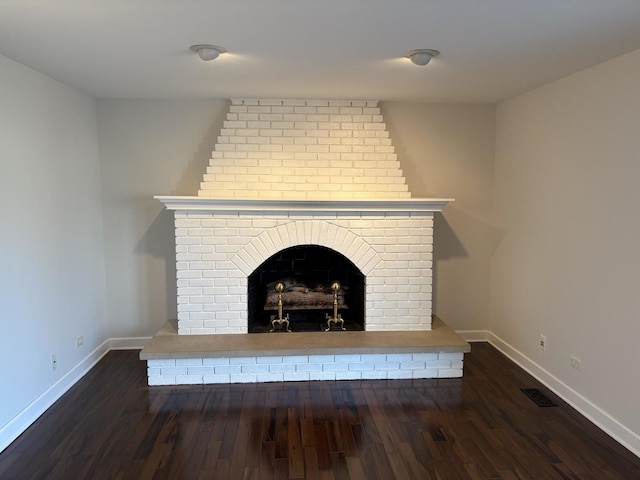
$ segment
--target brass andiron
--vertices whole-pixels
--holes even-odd
[[[284,289],[284,282],[277,282],[274,287],[278,294],[278,318],[276,318],[274,314],[270,316],[271,324],[271,328],[268,332],[272,332],[276,331],[276,323],[281,331],[283,329],[283,323],[287,332],[291,332],[289,318],[289,313],[283,319],[283,308],[282,293]]]
[[[338,327],[342,330],[347,330],[344,326],[344,321],[342,318],[340,313],[338,313],[338,291],[341,287],[340,282],[335,281],[331,284],[331,288],[334,292],[333,305],[333,316],[330,316],[328,313],[324,316],[327,321],[327,327],[324,332],[331,330],[332,324]]]

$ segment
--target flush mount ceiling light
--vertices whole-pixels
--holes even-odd
[[[405,53],[404,56],[410,59],[413,64],[417,65],[424,66],[428,64],[432,58],[437,56],[441,53],[439,51],[430,49],[418,49],[414,50],[411,50]]]
[[[216,59],[221,53],[225,53],[227,50],[226,48],[214,45],[206,44],[199,44],[190,46],[190,50],[198,54],[202,61],[210,61]]]

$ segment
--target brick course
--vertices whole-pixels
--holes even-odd
[[[443,378],[458,378],[463,376],[463,353],[418,353],[359,355],[348,354],[328,355],[256,357],[198,359],[148,360],[148,377],[149,385],[161,385],[219,383],[243,383],[324,380],[394,379]]]

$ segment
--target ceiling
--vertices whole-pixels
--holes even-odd
[[[0,53],[94,97],[192,99],[217,98],[267,98],[370,99],[431,102],[497,102],[633,50],[640,48],[640,0],[170,0],[0,0]],[[211,62],[202,62],[189,48],[190,44],[209,43],[223,46],[230,52]],[[425,67],[418,67],[402,56],[405,51],[418,48],[438,49],[442,54]]]

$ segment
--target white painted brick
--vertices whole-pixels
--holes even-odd
[[[317,113],[317,108],[318,107],[306,105],[308,106],[295,106],[294,111],[296,112],[294,113],[307,114],[313,114]]]
[[[203,359],[199,358],[195,358],[197,359],[177,359],[175,360],[176,366],[202,366],[203,364]]]
[[[202,359],[202,364],[205,366],[214,366],[229,365],[229,358],[225,357],[221,357],[219,358],[206,358]]]
[[[147,360],[147,366],[150,367],[171,367],[176,365],[176,360],[174,359],[149,359],[151,360]]]
[[[257,381],[257,375],[255,374],[231,374],[230,377],[230,383],[256,383]]]
[[[239,365],[219,365],[221,366],[216,366],[214,367],[216,376],[217,375],[225,375],[240,374],[241,372],[241,368],[243,368]]]
[[[463,360],[464,354],[461,352],[440,352],[438,355],[438,359],[440,360],[461,361]]]
[[[288,114],[284,114],[283,116],[283,120],[286,121],[292,122],[299,121],[303,121],[306,119],[306,115],[301,113],[290,113]]]
[[[296,371],[299,372],[308,372],[312,371],[316,372],[324,370],[323,369],[323,365],[320,363],[313,364],[311,363],[298,363],[300,364],[296,364]]]
[[[425,363],[423,360],[422,362],[418,361],[411,361],[407,362],[401,362],[400,365],[400,369],[403,370],[415,370],[424,369],[425,367]]]
[[[329,363],[334,363],[335,361],[335,356],[333,355],[309,355],[309,363],[318,363],[322,364]]]
[[[331,372],[348,371],[349,369],[349,364],[347,363],[324,363],[323,366],[323,371]]]
[[[288,114],[293,113],[294,109],[293,110],[293,106],[286,106],[282,105],[284,106],[272,106],[272,109],[271,109],[273,113]]]
[[[323,107],[318,106],[317,111],[320,114],[338,114],[339,112],[339,107],[333,106],[321,106]]]
[[[258,104],[260,105],[275,106],[279,106],[283,104],[283,100],[273,99],[258,99]]]
[[[377,363],[374,365],[374,369],[377,370],[387,370],[385,371],[394,370],[399,370],[400,366],[400,362],[385,362],[383,363]]]
[[[161,373],[163,376],[167,376],[186,375],[187,373],[187,367],[161,367]]]
[[[310,372],[309,373],[309,380],[312,381],[326,381],[335,380],[336,378],[336,372],[322,371],[312,371]]]
[[[388,371],[387,376],[388,379],[412,379],[413,377],[413,372],[410,370],[395,370],[391,371]]]
[[[335,372],[335,380],[357,380],[361,379],[361,373],[363,372],[357,371],[338,371],[340,372]]]
[[[408,362],[413,360],[412,355],[413,354],[408,353],[404,353],[402,354],[387,354],[386,356],[387,362],[395,363],[400,362]]]
[[[412,377],[415,378],[438,378],[439,376],[439,370],[436,368],[426,368],[424,369],[415,369],[414,368]]]
[[[349,370],[354,371],[373,371],[374,369],[374,364],[369,362],[365,363],[349,363]]]
[[[175,380],[176,384],[181,385],[186,385],[203,384],[203,377],[200,375],[176,375]]]
[[[178,297],[179,301],[178,302],[178,311],[179,313],[188,312],[201,312],[202,310],[202,305],[196,305],[182,304],[182,297]]]
[[[385,354],[362,354],[361,357],[361,361],[367,363],[387,362],[387,355]]]
[[[374,380],[383,379],[387,379],[389,374],[385,371],[381,370],[375,370],[373,371],[363,371],[361,377],[364,381],[364,379]]]
[[[307,104],[305,100],[283,100],[282,105],[288,106],[286,105],[293,106],[303,106]]]
[[[439,356],[438,353],[416,353],[412,354],[412,361],[417,362],[430,362],[439,360]]]
[[[335,355],[335,362],[338,363],[358,363],[362,360],[361,359],[360,355],[356,354],[343,354],[339,355]]]
[[[217,374],[215,375],[207,375],[203,376],[203,383],[206,384],[227,384],[231,383],[230,376],[231,375]]]
[[[281,364],[273,364],[269,365],[269,371],[273,373],[277,373],[294,372],[296,371],[296,364],[292,363],[285,363]]]
[[[240,368],[242,368],[241,372],[244,374],[260,374],[269,373],[269,365],[263,364],[259,365],[255,364],[251,365],[244,365]]]
[[[310,378],[310,372],[297,371],[295,372],[284,372],[284,381],[308,381]]]
[[[247,112],[250,113],[270,113],[271,111],[271,107],[269,106],[265,106],[262,105],[258,106],[250,106],[247,108]]]
[[[149,376],[148,379],[148,386],[152,386],[175,385],[176,383],[175,377],[163,376]]]
[[[200,227],[201,223],[200,219],[178,218],[176,218],[175,223],[175,227],[178,228],[191,228]]]
[[[461,378],[463,375],[463,370],[461,369],[440,369],[439,368],[437,377],[440,378]]]
[[[229,364],[232,365],[255,365],[256,363],[256,357],[233,357],[229,359]]]
[[[214,369],[216,368],[213,366],[189,366],[188,369],[188,375],[212,375],[215,373]]]
[[[257,376],[256,381],[259,382],[280,382],[284,381],[284,373],[273,372],[271,373],[258,373]]]
[[[207,335],[219,333],[217,329],[213,328],[191,328],[190,330],[190,334],[197,335]]]
[[[316,107],[326,107],[330,104],[328,100],[306,100],[305,103],[306,105]]]

